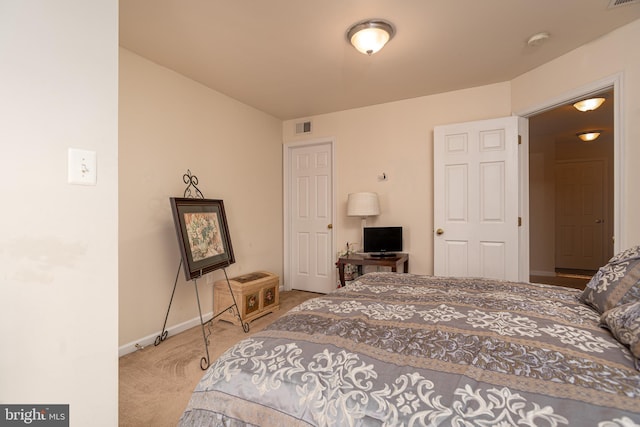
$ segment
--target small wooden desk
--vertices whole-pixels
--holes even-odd
[[[408,274],[409,264],[409,255],[406,253],[398,253],[393,256],[381,257],[376,257],[365,254],[350,254],[345,257],[340,257],[336,265],[338,269],[341,286],[345,286],[344,267],[347,264],[351,264],[359,266],[369,265],[384,266],[391,267],[391,272],[397,272],[399,267],[404,263],[403,272]]]

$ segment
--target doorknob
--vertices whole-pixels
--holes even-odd
[[[604,223],[604,220],[602,219],[597,219],[596,218],[595,223],[600,224],[600,223]]]
[[[328,229],[332,229],[332,224],[328,224],[327,227]]]
[[[438,235],[442,235],[444,232],[444,230],[440,228],[439,227],[436,231],[437,236]]]

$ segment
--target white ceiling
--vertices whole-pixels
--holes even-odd
[[[510,80],[640,17],[640,2],[634,0],[620,6],[609,8],[611,0],[199,0],[120,0],[120,43],[123,47],[231,97],[283,120],[303,117]],[[346,40],[346,33],[350,25],[367,18],[381,18],[392,22],[396,28],[396,35],[383,50],[370,57],[357,52]],[[531,35],[546,30],[552,37],[538,47],[528,47],[526,41]]]

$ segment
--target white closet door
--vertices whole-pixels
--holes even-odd
[[[290,255],[289,276],[291,288],[327,294],[336,288],[332,219],[333,215],[332,148],[331,143],[294,147],[290,152],[289,177],[290,175],[289,192],[290,200],[288,216],[290,220],[289,239],[289,251]]]

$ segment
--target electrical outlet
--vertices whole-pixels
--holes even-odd
[[[94,151],[84,150],[69,148],[68,153],[68,181],[70,184],[87,185],[96,185],[97,179],[97,170],[96,152]]]

